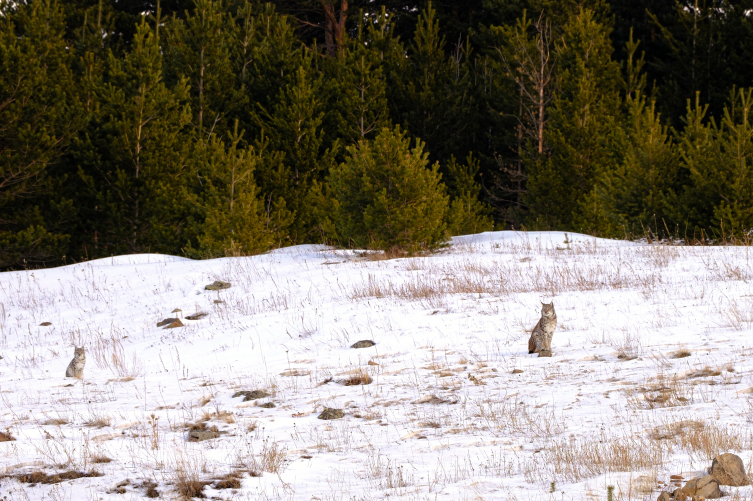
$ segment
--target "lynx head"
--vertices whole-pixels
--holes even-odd
[[[551,317],[555,316],[555,312],[554,308],[553,301],[549,304],[541,303],[542,305],[542,317]]]
[[[82,347],[75,347],[74,345],[74,358],[79,359],[85,359],[85,349],[82,345]]]

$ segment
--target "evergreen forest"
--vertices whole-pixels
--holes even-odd
[[[412,253],[441,246],[450,236],[505,229],[562,230],[615,238],[681,239],[687,242],[747,241],[753,222],[753,0],[432,0],[161,0],[0,0],[0,270],[50,266],[122,254],[163,253],[199,259],[256,253],[304,242]]]

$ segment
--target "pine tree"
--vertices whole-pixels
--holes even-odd
[[[753,162],[753,126],[750,121],[753,110],[753,89],[731,91],[721,124],[717,125],[713,120],[708,125],[698,124],[705,113],[705,108],[694,113],[695,118],[686,129],[682,145],[683,162],[689,170],[692,183],[687,198],[700,197],[706,200],[704,213],[696,215],[695,225],[707,230],[716,229],[719,237],[741,236],[753,226],[753,179],[751,166]],[[713,214],[708,213],[713,206]]]
[[[317,236],[316,223],[307,209],[307,199],[315,181],[322,181],[332,165],[340,144],[336,141],[328,145],[322,124],[327,103],[323,94],[323,77],[311,63],[310,56],[306,57],[298,68],[293,81],[279,91],[277,103],[272,110],[261,108],[255,116],[262,133],[256,144],[256,149],[262,153],[264,160],[258,172],[258,182],[265,200],[276,201],[283,200],[287,211],[293,212],[294,219],[289,231],[292,242],[303,243]]]
[[[213,132],[221,136],[228,130],[227,116],[232,113],[238,111],[247,104],[247,97],[236,85],[236,78],[231,60],[231,47],[235,42],[234,37],[236,33],[234,20],[225,12],[226,7],[222,0],[196,0],[195,8],[183,19],[173,18],[164,30],[165,64],[166,82],[173,84],[179,82],[181,78],[187,77],[190,87],[192,119],[197,138],[205,142]]]
[[[613,170],[604,173],[603,185],[598,187],[600,201],[606,209],[608,222],[598,225],[599,211],[594,211],[592,220],[588,213],[589,203],[598,203],[591,199],[582,204],[580,226],[588,230],[611,236],[621,236],[625,234],[641,235],[645,231],[650,231],[652,235],[663,235],[670,226],[674,232],[677,222],[668,213],[667,194],[676,183],[680,157],[675,141],[667,126],[663,124],[654,104],[647,105],[642,100],[635,103],[630,113],[632,122],[625,145],[624,158]]]
[[[452,154],[464,154],[472,148],[473,136],[476,131],[476,102],[469,64],[471,49],[467,40],[459,40],[451,56],[445,54],[445,39],[441,35],[436,13],[430,1],[419,17],[413,40],[408,50],[408,57],[398,55],[388,60],[388,99],[390,106],[390,116],[395,123],[400,123],[412,136],[423,138],[432,158],[444,164]]]
[[[276,240],[274,230],[264,216],[264,209],[255,184],[253,172],[260,160],[253,148],[244,149],[240,145],[243,132],[239,132],[237,122],[234,129],[229,136],[229,147],[225,145],[214,133],[208,142],[198,142],[193,162],[196,166],[197,172],[204,181],[202,193],[197,201],[203,221],[197,233],[197,249],[193,248],[189,242],[187,254],[194,257],[210,258],[231,255],[250,255],[268,250]]]
[[[183,227],[186,174],[186,150],[190,143],[186,141],[185,130],[190,118],[190,109],[187,104],[188,84],[184,79],[171,88],[166,85],[162,76],[162,60],[157,33],[142,20],[135,35],[132,48],[122,61],[110,52],[103,82],[93,82],[101,108],[98,121],[97,136],[91,139],[92,150],[86,154],[88,161],[81,168],[81,175],[98,204],[90,215],[88,243],[92,248],[91,254],[103,255],[152,251],[178,253],[185,240],[180,231]]]
[[[609,38],[610,27],[598,21],[598,13],[583,8],[562,27],[562,37],[557,48],[559,73],[557,78],[559,89],[552,106],[550,127],[547,138],[552,154],[547,158],[539,157],[531,164],[526,197],[530,209],[529,226],[534,227],[571,229],[583,197],[592,192],[598,175],[611,169],[614,164],[610,146],[612,131],[615,127],[614,118],[619,115],[619,89],[621,82],[619,67],[611,58],[612,48]]]
[[[410,251],[436,247],[447,239],[445,218],[448,210],[448,198],[438,170],[438,163],[428,169],[428,154],[423,151],[424,145],[417,139],[414,148],[410,149],[410,141],[399,127],[392,129],[383,128],[373,141],[363,140],[356,146],[349,146],[345,162],[331,171],[329,183],[336,201],[335,223],[340,234],[346,241],[359,248],[388,249],[395,247]]]
[[[64,153],[72,138],[83,125],[83,118],[74,91],[74,80],[69,68],[71,58],[64,37],[63,12],[53,1],[36,0],[27,4],[3,5],[0,17],[0,131],[0,267],[49,264],[66,254],[69,240],[67,221],[75,217],[74,203],[60,196],[58,190],[65,177],[51,172],[52,167]]]
[[[330,92],[334,98],[335,118],[338,136],[343,138],[346,143],[351,144],[365,138],[372,139],[377,131],[389,125],[389,113],[386,95],[386,83],[377,51],[363,44],[363,40],[358,40],[341,53],[340,57],[332,62],[330,72],[334,78],[329,79],[332,85]]]
[[[448,175],[448,184],[451,202],[448,214],[448,230],[452,236],[478,233],[493,230],[494,225],[491,215],[491,208],[479,200],[479,195],[481,191],[481,185],[475,180],[480,168],[479,161],[473,157],[472,152],[466,159],[466,165],[458,164],[453,155],[450,159],[446,168]]]

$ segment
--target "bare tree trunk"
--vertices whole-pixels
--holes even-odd
[[[553,71],[553,64],[550,51],[551,39],[551,29],[542,12],[538,20],[525,27],[532,26],[536,32],[534,41],[529,40],[526,31],[516,28],[514,38],[511,42],[511,54],[507,54],[503,50],[497,49],[508,72],[518,86],[521,94],[521,108],[519,118],[519,124],[525,135],[533,139],[536,145],[537,154],[542,155],[545,151],[545,126],[547,122],[546,109],[552,98],[552,92],[550,87]]]
[[[326,1],[328,0],[321,0],[324,12],[326,22],[325,27],[325,44],[327,52],[330,57],[335,57],[339,51],[343,49],[343,39],[347,17],[348,5],[348,0],[342,0],[340,8],[339,19],[335,12],[335,5]]]

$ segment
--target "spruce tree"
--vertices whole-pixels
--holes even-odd
[[[447,240],[447,233],[445,220],[448,209],[448,198],[436,164],[428,168],[428,154],[423,150],[424,146],[419,140],[410,149],[410,140],[399,126],[393,129],[383,128],[373,141],[363,140],[356,145],[347,147],[348,155],[343,163],[331,171],[329,182],[336,202],[335,224],[341,237],[347,242],[358,248],[389,249],[394,247],[409,251],[433,248]]]

